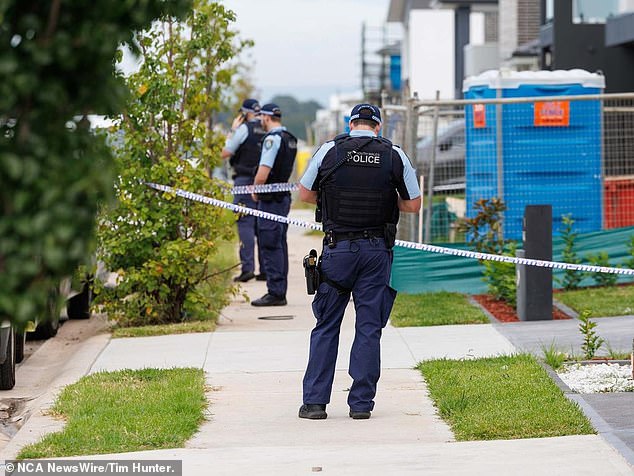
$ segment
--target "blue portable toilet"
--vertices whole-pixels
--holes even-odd
[[[499,105],[491,104],[474,104],[466,106],[466,190],[467,216],[474,217],[473,205],[479,199],[501,197],[508,208],[504,216],[504,238],[522,239],[522,223],[525,205],[553,205],[553,233],[560,232],[562,216],[570,214],[575,221],[575,230],[579,232],[600,231],[602,223],[602,128],[601,105],[599,100],[557,100],[557,96],[600,94],[605,86],[603,75],[576,69],[568,71],[540,71],[510,72],[490,71],[466,79],[463,84],[463,91],[466,99],[549,97],[544,100]],[[502,112],[498,129],[498,112]]]

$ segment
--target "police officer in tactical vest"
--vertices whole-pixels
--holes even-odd
[[[341,135],[321,146],[314,155],[300,183],[300,200],[318,204],[317,218],[322,220],[325,235],[320,267],[321,280],[312,305],[317,324],[311,333],[309,361],[303,381],[303,403],[299,411],[299,418],[322,419],[327,418],[326,407],[330,400],[338,348],[340,327],[346,307],[352,294],[356,313],[355,337],[351,351],[349,374],[353,380],[348,396],[349,416],[354,419],[368,419],[373,409],[377,383],[380,375],[380,341],[382,330],[387,321],[397,292],[389,286],[392,261],[392,254],[399,212],[418,212],[421,203],[420,192],[414,169],[404,152],[389,141],[378,136],[381,125],[380,108],[370,104],[359,104],[352,109],[350,120],[350,133]]]
[[[256,99],[247,99],[243,102],[239,115],[232,124],[233,134],[227,139],[226,144],[222,152],[222,159],[230,158],[230,164],[233,169],[234,186],[252,185],[261,153],[262,140],[266,132],[262,127],[257,114],[260,110],[260,105]],[[260,274],[255,276],[255,261],[254,254],[257,235],[256,224],[256,217],[249,215],[241,215],[237,222],[240,245],[241,274],[233,280],[239,282],[246,282],[256,277],[257,280],[266,280],[262,265],[261,253],[258,244],[260,270]],[[256,209],[257,207],[250,194],[234,195],[233,203]]]
[[[267,132],[263,139],[261,156],[254,182],[256,185],[278,183],[286,183],[290,177],[293,167],[297,151],[297,139],[281,125],[282,112],[276,104],[264,104],[261,109],[259,115],[262,126]],[[267,284],[267,293],[262,297],[251,302],[255,306],[279,306],[287,304],[286,298],[288,270],[287,224],[257,217],[257,224],[260,244]],[[254,194],[254,199],[258,201],[258,210],[282,216],[287,216],[290,210],[291,197],[289,191]]]

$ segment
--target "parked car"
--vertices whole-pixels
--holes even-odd
[[[465,143],[465,123],[464,118],[450,122],[439,130],[436,142],[436,154],[434,162],[434,186],[460,184],[465,184],[465,156],[466,152]],[[420,140],[417,145],[417,161],[420,167],[419,171],[423,174],[426,181],[430,176],[430,168],[433,146],[433,137],[429,136]]]
[[[67,314],[69,319],[86,319],[90,317],[90,302],[92,297],[91,288],[91,280],[83,281],[81,291],[71,290],[70,280],[63,280],[59,287],[50,292],[45,319],[35,319],[30,328],[29,334],[36,339],[48,339],[56,335],[60,325],[61,303],[66,302]],[[19,332],[7,321],[1,321],[0,326],[0,390],[11,390],[15,384],[15,377],[16,365],[23,360],[26,336],[26,332]],[[64,299],[60,300],[61,295]]]
[[[15,371],[16,357],[15,346],[16,334],[9,321],[3,321],[0,325],[0,390],[7,390],[12,388],[15,384]]]

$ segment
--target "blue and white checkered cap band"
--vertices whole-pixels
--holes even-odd
[[[374,114],[373,116],[372,114],[371,119],[379,124],[381,124],[381,119],[377,117]],[[357,114],[350,116],[350,121],[352,121],[360,118],[360,114]],[[365,116],[364,119],[366,119],[368,117],[364,115]]]
[[[406,248],[422,251],[463,257],[481,260],[485,260],[556,269],[567,269],[585,272],[595,272],[634,276],[634,269],[568,263],[490,254],[421,243],[417,243],[400,240],[396,240],[395,245]],[[146,185],[156,190],[176,195],[186,199],[230,210],[234,212],[318,231],[322,231],[322,225],[318,223],[312,223],[266,212],[223,201],[213,198],[163,185],[146,182]]]

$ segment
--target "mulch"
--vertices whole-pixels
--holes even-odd
[[[481,294],[479,295],[473,295],[473,298],[492,315],[497,320],[502,323],[515,322],[521,322],[518,317],[515,309],[504,301],[498,300],[487,294]],[[571,316],[569,316],[557,308],[553,307],[553,319],[556,320],[571,319]]]

